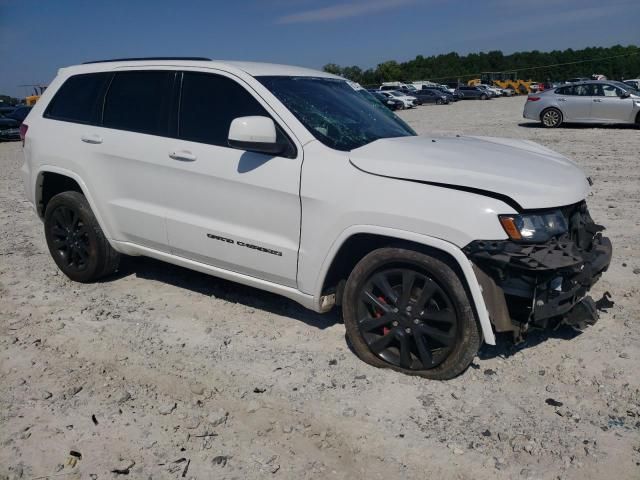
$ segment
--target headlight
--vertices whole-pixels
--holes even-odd
[[[530,242],[545,242],[553,237],[567,232],[568,228],[566,219],[559,210],[536,213],[516,215],[499,215],[499,220],[507,234],[512,240]]]

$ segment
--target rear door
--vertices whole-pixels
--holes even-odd
[[[243,274],[289,286],[296,286],[296,280],[301,214],[299,187],[303,149],[292,141],[293,137],[280,122],[279,131],[280,141],[289,144],[288,152],[281,157],[229,148],[227,142],[230,123],[234,118],[253,115],[268,116],[278,123],[276,115],[249,86],[223,73],[217,74],[186,71],[182,76],[178,131],[178,137],[163,154],[172,156],[171,173],[172,182],[166,193],[173,199],[166,213],[169,240],[173,254]]]
[[[579,85],[564,87],[558,90],[559,94],[558,103],[562,111],[565,122],[576,121],[589,121],[593,102],[593,89],[591,84]]]
[[[114,224],[113,233],[115,240],[128,242],[168,252],[164,205],[171,200],[166,172],[171,162],[166,156],[173,143],[168,137],[170,133],[170,113],[175,104],[173,92],[176,72],[169,70],[134,70],[115,73],[106,92],[101,127],[84,129],[81,139],[92,151],[93,163],[91,167],[93,180],[92,190],[96,191]]]
[[[595,120],[606,122],[631,122],[634,106],[634,100],[631,98],[622,98],[623,90],[613,85],[607,84],[594,85],[595,89],[591,117]]]

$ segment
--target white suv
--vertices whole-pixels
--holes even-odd
[[[590,218],[584,201],[590,187],[582,170],[566,158],[532,142],[496,138],[419,136],[370,94],[342,78],[309,69],[268,64],[212,61],[198,58],[159,58],[97,62],[62,69],[22,125],[25,159],[22,171],[27,197],[43,222],[47,244],[58,267],[71,279],[88,283],[116,271],[120,255],[144,255],[284,295],[320,313],[340,304],[348,336],[357,355],[370,364],[435,379],[448,379],[465,370],[483,342],[495,344],[494,332],[512,332],[518,339],[527,329],[564,322],[581,327],[596,320],[592,299],[584,295],[610,263],[611,245]]]

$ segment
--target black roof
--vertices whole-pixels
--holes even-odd
[[[211,59],[206,57],[138,57],[136,58],[121,58],[113,59],[97,60],[93,61],[83,62],[83,64],[105,63],[112,62],[131,61],[168,60],[191,61],[211,61]]]

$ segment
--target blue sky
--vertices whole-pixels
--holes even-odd
[[[421,54],[425,56],[453,51],[464,53],[501,49],[506,53],[531,49],[546,50],[620,44],[640,44],[640,0],[489,0],[485,1],[405,0],[250,0],[246,1],[194,0],[126,0],[87,1],[75,0],[0,0],[0,93],[22,96],[29,91],[18,84],[50,82],[59,67],[94,59],[119,57],[177,55],[276,62],[319,68],[330,62],[367,68],[389,59],[406,60]]]

